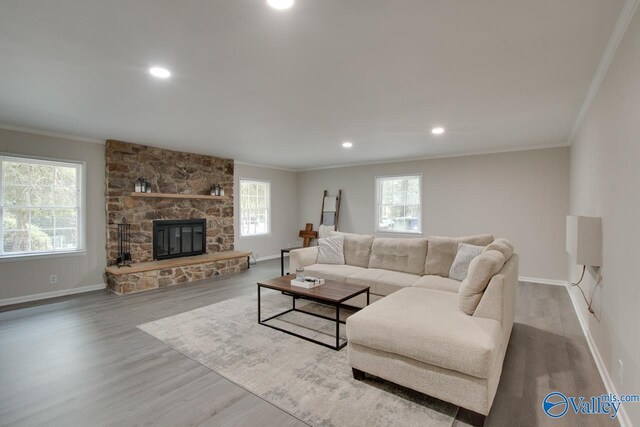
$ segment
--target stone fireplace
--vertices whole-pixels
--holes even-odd
[[[234,176],[234,160],[189,153],[185,153],[119,141],[109,140],[106,144],[106,176],[107,222],[108,226],[107,247],[108,264],[112,266],[117,256],[117,224],[125,221],[131,224],[131,249],[133,262],[153,261],[153,220],[205,219],[207,224],[206,237],[206,253],[213,253],[234,250],[233,204]],[[208,195],[213,184],[218,184],[224,189],[225,197],[215,200],[192,198],[132,197],[135,182],[140,176],[150,182],[153,194]]]
[[[107,280],[109,288],[117,293],[127,293],[241,271],[248,268],[247,253],[234,252],[234,223],[233,219],[234,161],[229,159],[186,153],[108,139],[106,146],[107,264]],[[118,253],[118,224],[129,223],[132,267],[114,268]],[[133,193],[135,181],[141,177],[151,184],[151,194]],[[215,183],[224,190],[225,197],[209,197],[210,189]],[[194,258],[198,253],[202,259]]]

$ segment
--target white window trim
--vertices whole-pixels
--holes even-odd
[[[86,162],[82,161],[40,156],[20,154],[4,152],[0,152],[0,157],[10,157],[24,160],[25,162],[38,163],[48,163],[52,162],[63,163],[79,166],[76,178],[77,182],[76,184],[80,192],[80,199],[78,223],[78,245],[77,249],[34,252],[13,254],[4,254],[0,253],[0,262],[7,261],[14,261],[34,259],[42,259],[61,256],[80,256],[86,254]],[[3,221],[0,220],[0,237],[3,236]],[[2,200],[3,194],[3,185],[0,185],[0,200]],[[0,160],[0,178],[2,175],[2,163]]]
[[[423,174],[421,173],[407,173],[405,174],[376,175],[374,181],[375,203],[374,210],[375,208],[375,217],[374,234],[392,235],[411,235],[415,236],[422,235],[423,226],[422,222],[423,214],[422,216],[423,202],[422,186]],[[419,231],[399,231],[379,230],[379,216],[380,212],[379,208],[380,204],[380,194],[378,182],[379,179],[396,178],[402,178],[405,177],[419,177],[418,187],[420,206],[418,223],[419,227]]]
[[[272,206],[271,200],[272,196],[271,185],[271,180],[265,179],[258,179],[254,178],[240,177],[238,183],[238,211],[239,239],[248,239],[266,237],[270,237],[272,232],[271,216]],[[267,183],[269,192],[267,200],[267,233],[262,233],[247,235],[242,235],[242,198],[241,187],[243,181],[258,182]]]

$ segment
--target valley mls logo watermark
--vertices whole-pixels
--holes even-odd
[[[543,401],[543,410],[549,417],[554,418],[559,418],[565,415],[569,408],[568,400],[566,396],[562,393],[558,392],[552,392],[545,397]]]
[[[542,408],[546,415],[552,418],[561,418],[570,410],[576,414],[593,415],[606,415],[616,419],[622,403],[633,402],[640,402],[640,395],[624,395],[606,394],[598,396],[593,396],[589,398],[583,397],[572,397],[556,391],[548,394],[543,400],[542,404]]]

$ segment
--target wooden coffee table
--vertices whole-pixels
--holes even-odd
[[[369,286],[357,285],[339,281],[331,280],[326,280],[325,284],[309,289],[290,285],[290,281],[296,277],[293,274],[257,282],[258,300],[258,323],[271,328],[338,351],[347,344],[346,340],[340,345],[339,332],[340,324],[346,322],[340,320],[340,310],[342,303],[358,295],[366,293],[367,306],[370,300]],[[268,321],[294,311],[329,320],[334,321],[336,325],[336,342],[335,346],[271,325],[264,323]],[[268,319],[261,319],[261,288],[266,288],[281,291],[285,294],[292,297],[292,308],[267,318]],[[334,306],[336,310],[335,318],[313,313],[296,308],[296,298],[301,298],[329,305]]]

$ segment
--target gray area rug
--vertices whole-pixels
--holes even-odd
[[[312,426],[452,426],[458,407],[370,376],[363,382],[354,380],[345,348],[338,352],[261,325],[257,324],[257,298],[247,296],[229,300],[138,326],[142,330],[187,356]],[[331,343],[335,341],[335,323],[300,313],[292,312],[269,323]],[[262,319],[291,307],[291,298],[274,291],[262,291]],[[332,315],[335,309],[318,304],[300,302],[296,305],[308,311]],[[341,325],[341,336],[344,337],[344,325]]]

